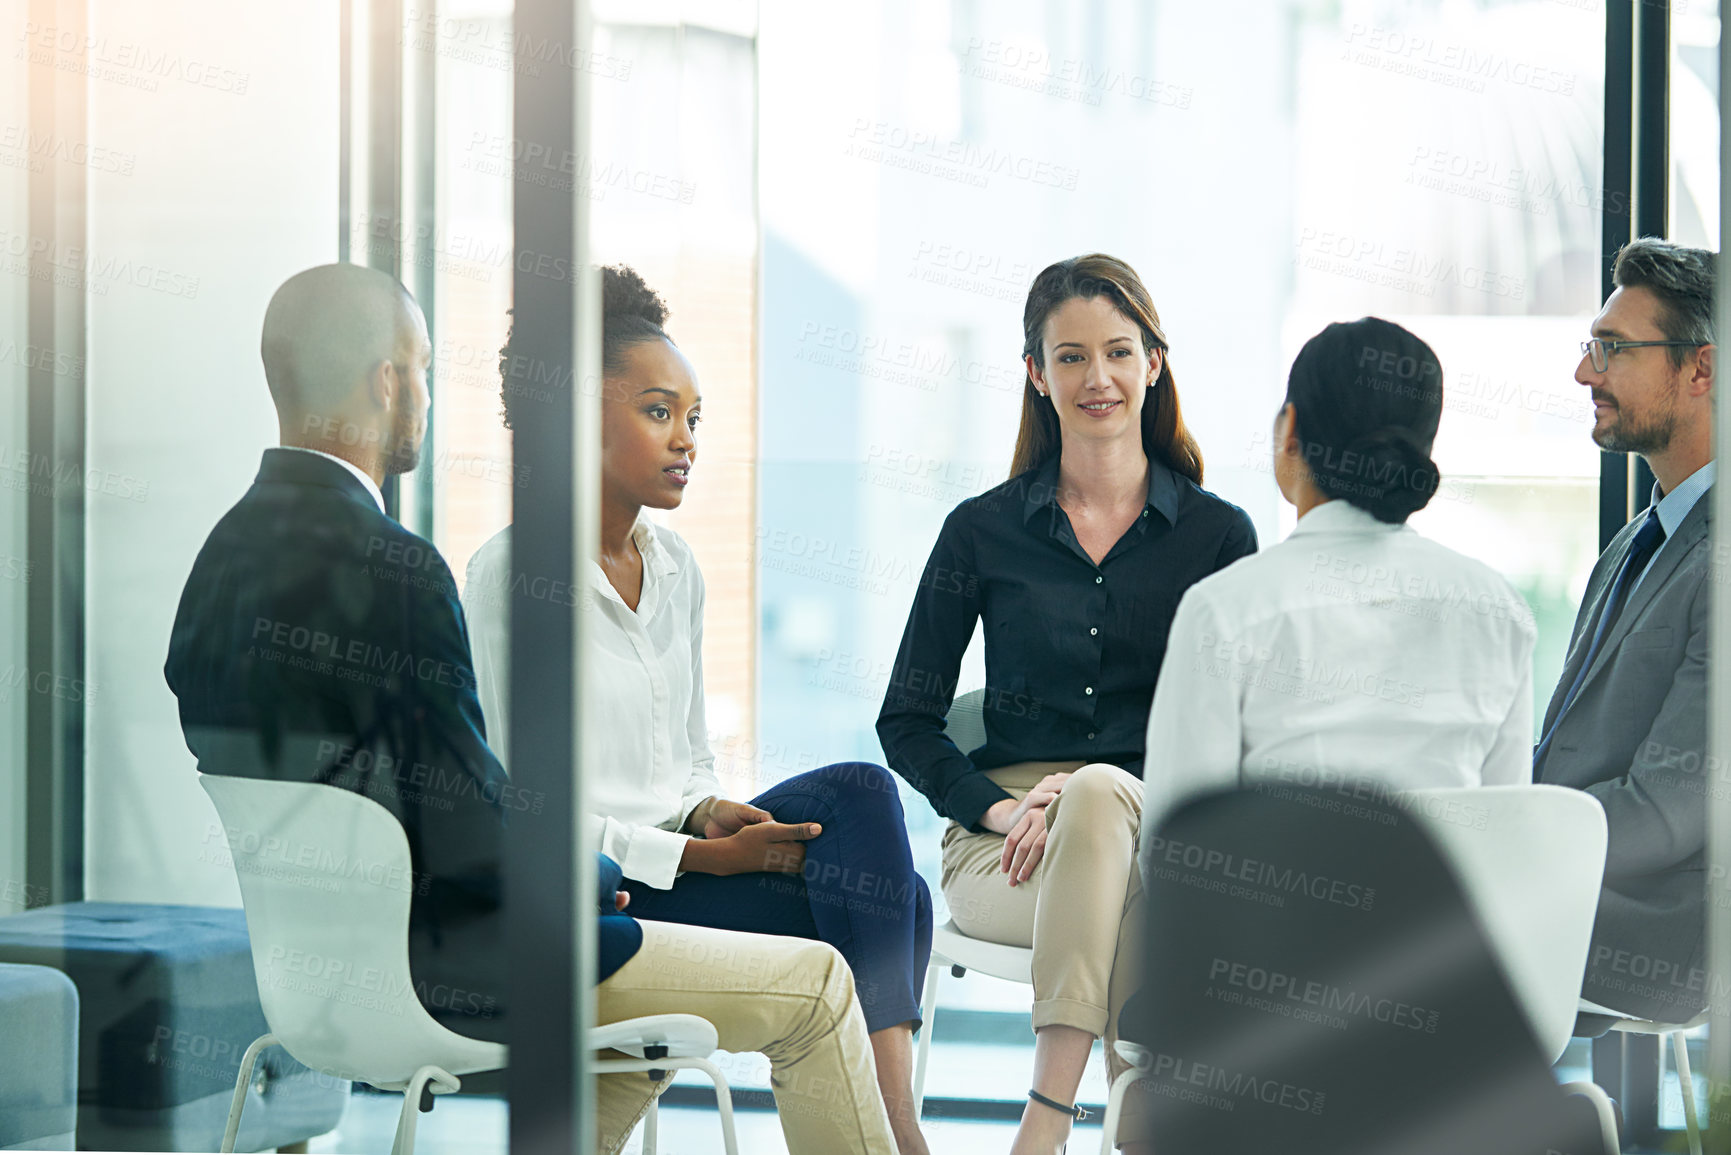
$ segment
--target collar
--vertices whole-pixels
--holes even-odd
[[[386,512],[381,491],[371,477],[347,460],[319,450],[296,446],[279,446],[278,448],[297,453],[311,454],[323,459],[334,462],[341,466],[362,483],[381,513]]]
[[[641,510],[630,534],[644,562],[644,578],[643,595],[639,602],[638,613],[644,613],[651,603],[650,591],[656,584],[649,579],[671,576],[679,572],[679,565],[672,553],[661,541],[654,523]],[[588,568],[591,581],[599,594],[623,605],[623,601],[606,576],[597,559],[591,557]]]
[[[1148,456],[1148,491],[1146,505],[1162,515],[1171,524],[1176,524],[1181,491],[1177,477],[1168,466],[1153,456]],[[1055,454],[1034,473],[1025,487],[1023,513],[1024,525],[1041,509],[1055,508],[1061,454]]]
[[[1716,462],[1710,461],[1676,486],[1669,494],[1662,494],[1656,481],[1651,496],[1651,505],[1656,506],[1658,516],[1667,538],[1674,536],[1685,518],[1700,499],[1714,483],[1716,475]]]
[[[641,510],[632,530],[632,536],[644,561],[646,569],[653,568],[658,575],[667,576],[678,572],[678,565],[671,553],[661,542],[656,526]]]
[[[1288,540],[1305,534],[1328,533],[1346,533],[1367,534],[1379,532],[1396,532],[1409,528],[1404,523],[1394,524],[1383,522],[1370,513],[1341,498],[1335,498],[1313,508],[1301,518],[1288,536]]]

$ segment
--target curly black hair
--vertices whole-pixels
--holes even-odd
[[[602,285],[602,368],[604,375],[623,372],[626,351],[634,346],[658,340],[676,344],[664,328],[670,310],[662,297],[631,267],[621,264],[599,268]],[[513,324],[499,353],[503,423],[507,429],[513,428],[513,396],[535,393],[526,383],[513,384],[511,375]]]

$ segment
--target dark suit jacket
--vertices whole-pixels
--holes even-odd
[[[267,449],[254,485],[212,530],[189,575],[173,629],[164,675],[178,700],[183,732],[202,772],[330,784],[364,793],[391,811],[405,829],[415,874],[409,936],[410,963],[420,1001],[446,1026],[476,1037],[502,1039],[506,962],[500,913],[504,837],[508,815],[539,810],[538,798],[512,785],[486,743],[463,614],[449,568],[434,547],[382,513],[360,481],[340,465],[309,452]],[[603,978],[634,953],[641,934],[630,919],[605,919],[601,937]]]
[[[1723,776],[1707,770],[1707,664],[1710,593],[1711,489],[1707,490],[1660,551],[1605,640],[1575,700],[1562,717],[1536,780],[1583,789],[1598,798],[1607,814],[1609,839],[1605,876],[1583,994],[1588,999],[1621,1011],[1664,1021],[1686,1021],[1707,1002],[1704,963],[1706,791],[1724,787]],[[1619,573],[1641,518],[1619,532],[1595,565],[1542,731],[1548,733],[1586,654],[1602,603]]]

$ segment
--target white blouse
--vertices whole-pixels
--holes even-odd
[[[643,560],[643,586],[637,610],[629,609],[596,562],[589,561],[581,599],[584,611],[595,614],[595,697],[592,716],[599,722],[594,748],[599,769],[589,786],[591,834],[598,848],[621,864],[625,876],[660,889],[671,888],[689,836],[679,832],[689,813],[704,799],[722,794],[707,739],[701,658],[704,581],[687,544],[675,533],[641,516],[631,532]],[[468,566],[462,602],[468,623],[479,695],[491,747],[509,770],[504,708],[507,691],[510,527],[506,528],[476,551]]]
[[[1286,540],[1202,580],[1186,591],[1176,612],[1149,717],[1144,775],[1144,846],[1165,812],[1192,794],[1249,782],[1343,789],[1369,781],[1387,790],[1524,783],[1531,779],[1535,623],[1524,598],[1490,567],[1430,541],[1404,525],[1390,525],[1341,499],[1307,512]]]

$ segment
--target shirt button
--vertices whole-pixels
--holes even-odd
[[[1103,583],[1103,576],[1096,575],[1096,584],[1099,584]]]
[[[1148,516],[1148,510],[1144,509],[1140,515],[1145,518]]]
[[[1091,732],[1087,734],[1087,740],[1094,740],[1096,737],[1095,733]]]
[[[1099,632],[1097,627],[1090,627],[1090,636],[1096,636]]]
[[[1094,692],[1094,688],[1090,686],[1085,688],[1085,694],[1091,696]]]

